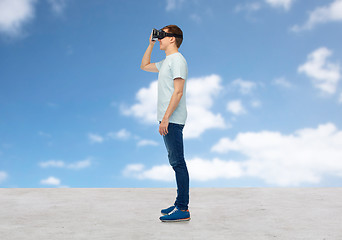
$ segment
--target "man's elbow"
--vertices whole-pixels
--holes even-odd
[[[178,90],[178,92],[176,89],[175,93],[177,96],[181,98],[183,95],[183,91]]]

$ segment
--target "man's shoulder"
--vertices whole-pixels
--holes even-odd
[[[177,58],[178,57],[184,58],[183,54],[180,52],[176,52],[179,54],[175,54]]]
[[[178,54],[173,54],[175,55],[171,58],[173,59],[169,59],[172,61],[176,61],[185,62],[186,64],[186,60],[184,56],[179,52],[176,53]]]

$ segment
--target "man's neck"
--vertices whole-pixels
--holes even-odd
[[[166,50],[165,51],[166,56],[168,56],[174,53],[177,53],[178,51],[177,47],[176,49],[172,49]]]

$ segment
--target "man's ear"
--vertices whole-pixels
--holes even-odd
[[[171,43],[175,43],[175,39],[176,41],[175,37],[171,37],[170,40]]]

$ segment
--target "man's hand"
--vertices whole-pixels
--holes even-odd
[[[155,46],[154,45],[156,42],[156,40],[152,41],[152,31],[149,39],[149,43],[151,46]]]
[[[163,118],[159,126],[159,131],[160,135],[166,136],[164,135],[168,134],[168,130],[169,120],[165,118]]]

